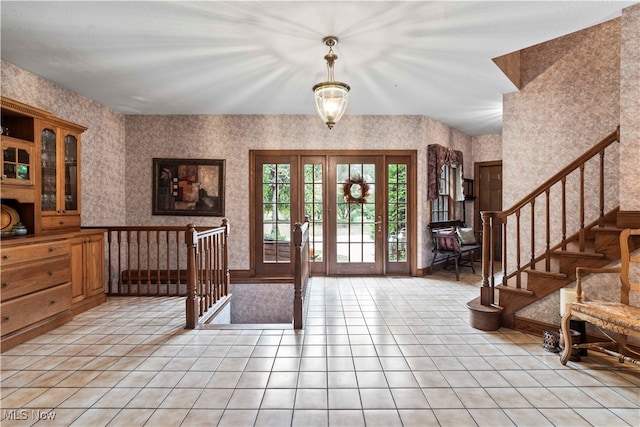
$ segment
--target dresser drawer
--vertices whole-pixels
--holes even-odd
[[[3,268],[2,272],[0,290],[0,301],[4,301],[54,286],[70,282],[70,257],[57,257],[48,259],[44,261],[25,264]]]
[[[60,229],[75,228],[79,229],[81,224],[81,219],[79,215],[56,215],[52,216],[43,216],[41,219],[41,225],[43,230],[55,230]]]
[[[47,289],[28,295],[16,298],[1,304],[1,316],[2,335],[5,335],[64,311],[71,307],[71,283],[66,284]]]
[[[43,243],[31,244],[12,247],[8,247],[0,248],[0,257],[2,269],[14,264],[27,261],[36,261],[43,259],[60,256],[69,256],[70,250],[69,242],[65,240],[60,240]]]

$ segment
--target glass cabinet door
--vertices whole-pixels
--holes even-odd
[[[64,211],[74,211],[78,210],[78,140],[76,136],[67,133],[64,138]]]
[[[28,144],[19,142],[5,141],[3,138],[2,149],[3,153],[2,166],[2,177],[3,183],[9,183],[23,185],[32,185],[32,169],[31,165],[32,155],[32,147]]]
[[[44,128],[41,134],[41,182],[42,186],[41,191],[41,210],[44,212],[56,212],[57,208],[57,136],[55,130],[48,128]]]

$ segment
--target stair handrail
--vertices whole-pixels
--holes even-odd
[[[545,270],[550,271],[550,259],[549,196],[551,187],[562,182],[562,241],[559,246],[566,250],[567,235],[566,224],[566,202],[565,185],[567,176],[579,169],[581,170],[580,183],[580,228],[578,232],[580,249],[584,251],[585,241],[584,193],[584,170],[586,162],[598,155],[600,156],[599,199],[599,215],[598,222],[600,226],[604,225],[604,152],[607,147],[620,140],[620,126],[598,143],[570,163],[508,209],[500,211],[481,211],[482,227],[482,282],[480,298],[480,303],[484,306],[493,306],[495,302],[495,277],[494,262],[495,258],[493,238],[494,234],[495,218],[501,221],[503,234],[502,245],[502,284],[506,286],[509,278],[517,276],[516,287],[521,288],[520,274],[528,267],[535,269],[535,263],[546,257]],[[535,251],[535,225],[534,214],[535,200],[544,193],[546,197],[546,246],[544,254],[536,256]],[[520,211],[528,205],[532,205],[531,234],[531,260],[523,265],[520,264],[520,226],[519,219]],[[517,215],[517,234],[516,271],[507,273],[507,242],[506,235],[507,219],[514,214]]]

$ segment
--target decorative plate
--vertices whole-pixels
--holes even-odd
[[[13,227],[16,223],[20,222],[20,218],[18,213],[12,208],[6,205],[2,204],[1,207],[1,231],[6,232],[11,231]]]

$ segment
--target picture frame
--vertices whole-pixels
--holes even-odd
[[[152,209],[152,215],[197,216],[224,216],[225,160],[221,159],[193,159],[153,158]]]

